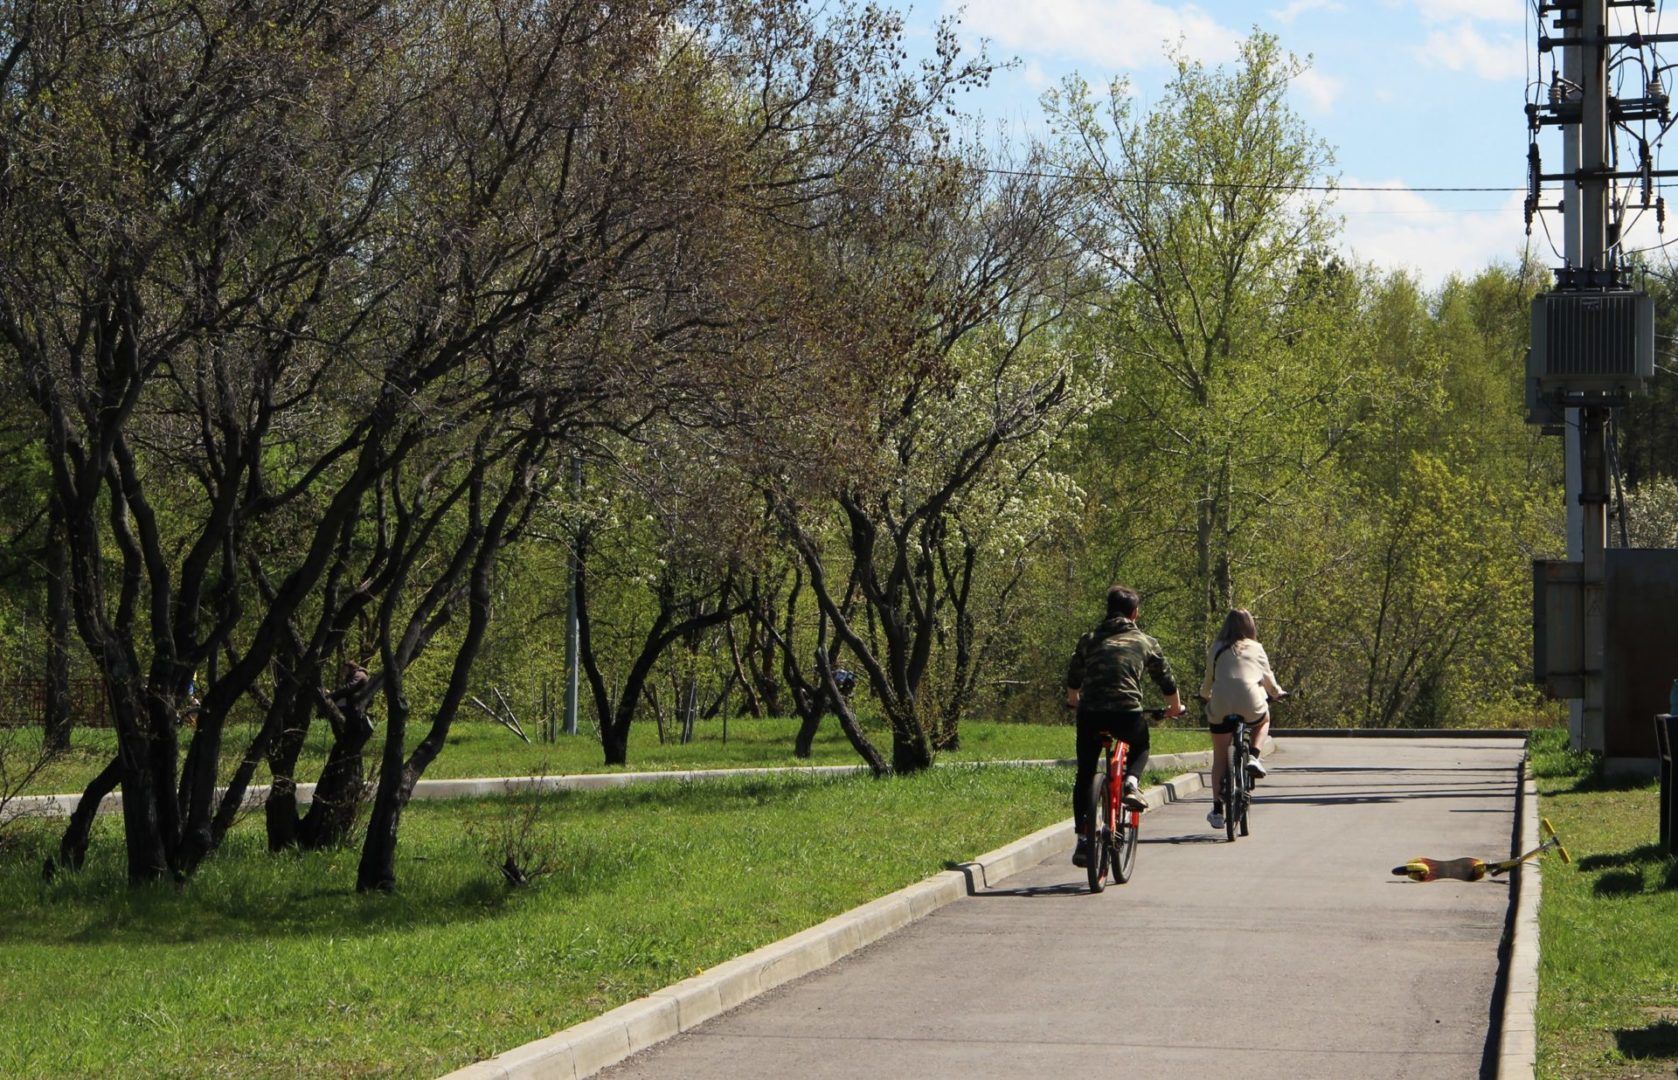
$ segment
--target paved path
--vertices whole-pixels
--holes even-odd
[[[1206,827],[1204,797],[1148,813],[1134,881],[1092,897],[1066,852],[934,914],[856,954],[597,1075],[614,1080],[896,1077],[962,1078],[1067,1076],[1094,1068],[1104,1074],[1202,1080],[1220,1068],[1250,1078],[1477,1077],[1486,1051],[1508,888],[1502,881],[1414,883],[1390,876],[1390,868],[1413,855],[1497,857],[1510,850],[1521,744],[1514,740],[1289,738],[1257,796],[1251,836],[1231,845]]]

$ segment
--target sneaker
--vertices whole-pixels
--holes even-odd
[[[1072,858],[1073,864],[1078,867],[1087,867],[1089,863],[1089,845],[1086,837],[1078,836]]]
[[[1252,757],[1246,765],[1247,772],[1255,779],[1267,777],[1268,771],[1257,757]]]
[[[1143,796],[1136,778],[1132,776],[1127,776],[1124,781],[1121,801],[1126,808],[1138,811],[1144,811],[1148,809],[1148,804]]]
[[[1225,821],[1223,816],[1219,807],[1214,806],[1209,812],[1206,819],[1210,827],[1215,830],[1225,829]]]

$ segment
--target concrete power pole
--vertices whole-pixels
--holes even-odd
[[[1602,753],[1606,746],[1605,682],[1606,632],[1605,592],[1608,489],[1606,440],[1608,409],[1592,405],[1579,410],[1579,458],[1577,502],[1581,517],[1581,566],[1583,625],[1583,697],[1576,745]],[[1611,271],[1617,258],[1608,245],[1608,61],[1608,0],[1582,0],[1578,54],[1582,112],[1578,129],[1579,149],[1580,259],[1576,266],[1586,270]]]
[[[1571,562],[1581,562],[1583,558],[1583,525],[1579,465],[1580,460],[1582,409],[1566,408],[1563,434],[1564,446],[1564,478],[1567,559]],[[1560,130],[1562,139],[1563,173],[1575,179],[1564,186],[1563,209],[1563,260],[1567,267],[1583,266],[1580,224],[1583,201],[1581,187],[1578,181],[1580,165],[1580,133],[1578,125],[1563,125]],[[1575,44],[1562,47],[1563,97],[1579,98],[1583,64],[1581,47]],[[1583,700],[1575,698],[1568,701],[1570,741],[1576,748],[1584,743]]]
[[[566,619],[566,683],[564,707],[564,734],[575,736],[578,732],[580,627],[577,599],[577,579],[580,565],[574,549],[569,560],[569,582]],[[571,484],[573,496],[580,495],[582,480],[582,460],[574,455],[571,460]]]
[[[1546,181],[1563,184],[1565,265],[1557,270],[1555,288],[1534,298],[1528,363],[1529,421],[1565,433],[1568,561],[1535,561],[1535,676],[1553,696],[1570,699],[1572,745],[1605,754],[1613,741],[1623,745],[1628,683],[1623,663],[1611,671],[1607,647],[1610,626],[1608,587],[1609,423],[1615,408],[1623,407],[1654,373],[1654,312],[1651,297],[1621,280],[1621,215],[1627,207],[1655,211],[1657,222],[1664,220],[1664,201],[1654,196],[1654,181],[1678,174],[1655,168],[1652,151],[1659,148],[1639,137],[1634,169],[1618,164],[1614,151],[1617,125],[1659,123],[1663,132],[1671,123],[1669,99],[1651,66],[1625,62],[1625,69],[1645,72],[1642,96],[1614,97],[1608,82],[1610,57],[1616,47],[1632,54],[1678,38],[1678,34],[1611,31],[1609,11],[1628,5],[1622,0],[1540,0],[1539,17],[1554,14],[1557,38],[1540,33],[1539,52],[1560,51],[1560,66],[1546,103],[1530,102],[1528,223],[1543,210],[1542,189]],[[1536,136],[1545,125],[1562,128],[1564,170],[1544,173]],[[1623,189],[1614,186],[1621,181],[1636,182],[1642,190]]]

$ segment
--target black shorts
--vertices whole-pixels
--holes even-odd
[[[1262,716],[1252,721],[1246,721],[1244,717],[1239,714],[1231,714],[1219,722],[1209,723],[1209,730],[1215,734],[1234,734],[1239,726],[1244,722],[1254,726],[1266,717]]]

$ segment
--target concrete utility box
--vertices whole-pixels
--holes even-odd
[[[1550,697],[1561,699],[1582,697],[1584,684],[1582,567],[1581,563],[1558,560],[1533,560],[1534,597],[1533,679]]]
[[[1605,618],[1603,749],[1605,756],[1636,768],[1628,758],[1652,765],[1657,753],[1651,717],[1668,711],[1671,683],[1678,678],[1678,549],[1610,549],[1605,552],[1604,612]],[[1535,560],[1533,564],[1533,678],[1551,697],[1564,699],[1584,696],[1584,594],[1580,562]]]
[[[1678,549],[1609,549],[1606,554],[1605,757],[1653,760],[1658,756],[1652,717],[1668,712],[1670,687],[1678,674]]]

